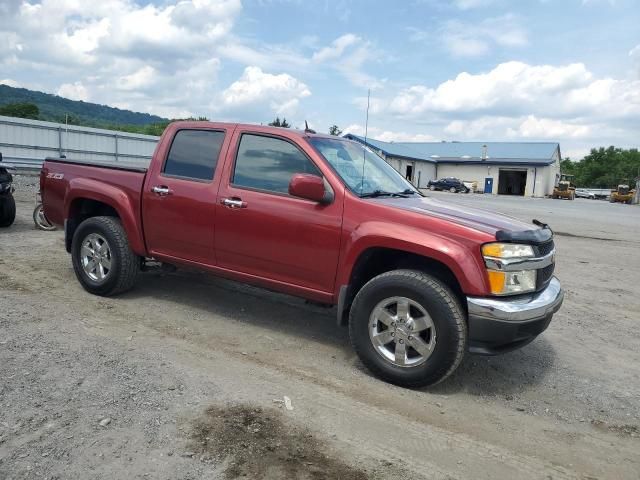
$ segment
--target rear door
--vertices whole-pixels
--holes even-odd
[[[218,165],[224,163],[220,160],[228,147],[228,136],[225,129],[205,128],[178,128],[168,144],[159,146],[156,155],[161,155],[161,161],[153,162],[147,178],[143,195],[143,219],[147,250],[156,258],[168,260],[174,259],[188,261],[210,266],[215,265],[214,240],[216,195],[219,182]]]
[[[335,199],[329,206],[290,196],[288,192],[289,181],[295,173],[304,173],[323,176],[319,167],[302,148],[290,139],[260,132],[237,130],[232,141],[235,155],[228,155],[231,161],[220,184],[215,243],[218,266],[227,269],[299,287],[327,292],[333,292],[339,253],[343,205],[343,189],[338,185],[329,186],[334,190]]]

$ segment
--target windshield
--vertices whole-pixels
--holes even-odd
[[[416,189],[385,161],[381,157],[362,145],[345,139],[313,137],[308,140],[331,165],[351,190],[360,196],[378,196],[388,194],[407,194],[418,193]]]

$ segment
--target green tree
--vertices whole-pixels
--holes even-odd
[[[338,126],[334,124],[329,129],[329,134],[335,136],[339,136],[342,132],[342,131]]]
[[[19,103],[11,103],[0,107],[0,115],[30,119],[39,119],[39,110],[38,106],[32,103],[21,102]]]
[[[289,128],[292,126],[287,122],[286,118],[283,117],[282,122],[279,117],[275,117],[277,118],[267,125],[272,126],[284,128]]]
[[[620,183],[634,183],[634,179],[640,175],[640,152],[636,149],[622,149],[611,146],[607,148],[602,147],[591,149],[590,153],[577,163],[564,158],[561,163],[561,172],[575,175],[575,183],[580,187],[605,188],[614,188]]]

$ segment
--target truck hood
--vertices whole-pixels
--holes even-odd
[[[540,229],[537,226],[523,222],[515,218],[494,212],[473,207],[449,204],[432,198],[418,196],[406,198],[380,198],[376,200],[390,207],[419,213],[429,216],[443,219],[493,235],[498,231],[513,232],[520,232]]]

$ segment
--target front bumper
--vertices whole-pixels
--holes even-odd
[[[530,342],[547,328],[554,314],[560,307],[563,301],[564,294],[559,281],[554,277],[543,291],[516,298],[495,298],[467,297],[468,316],[469,344],[468,350],[472,353],[491,355],[503,353],[522,347]]]

